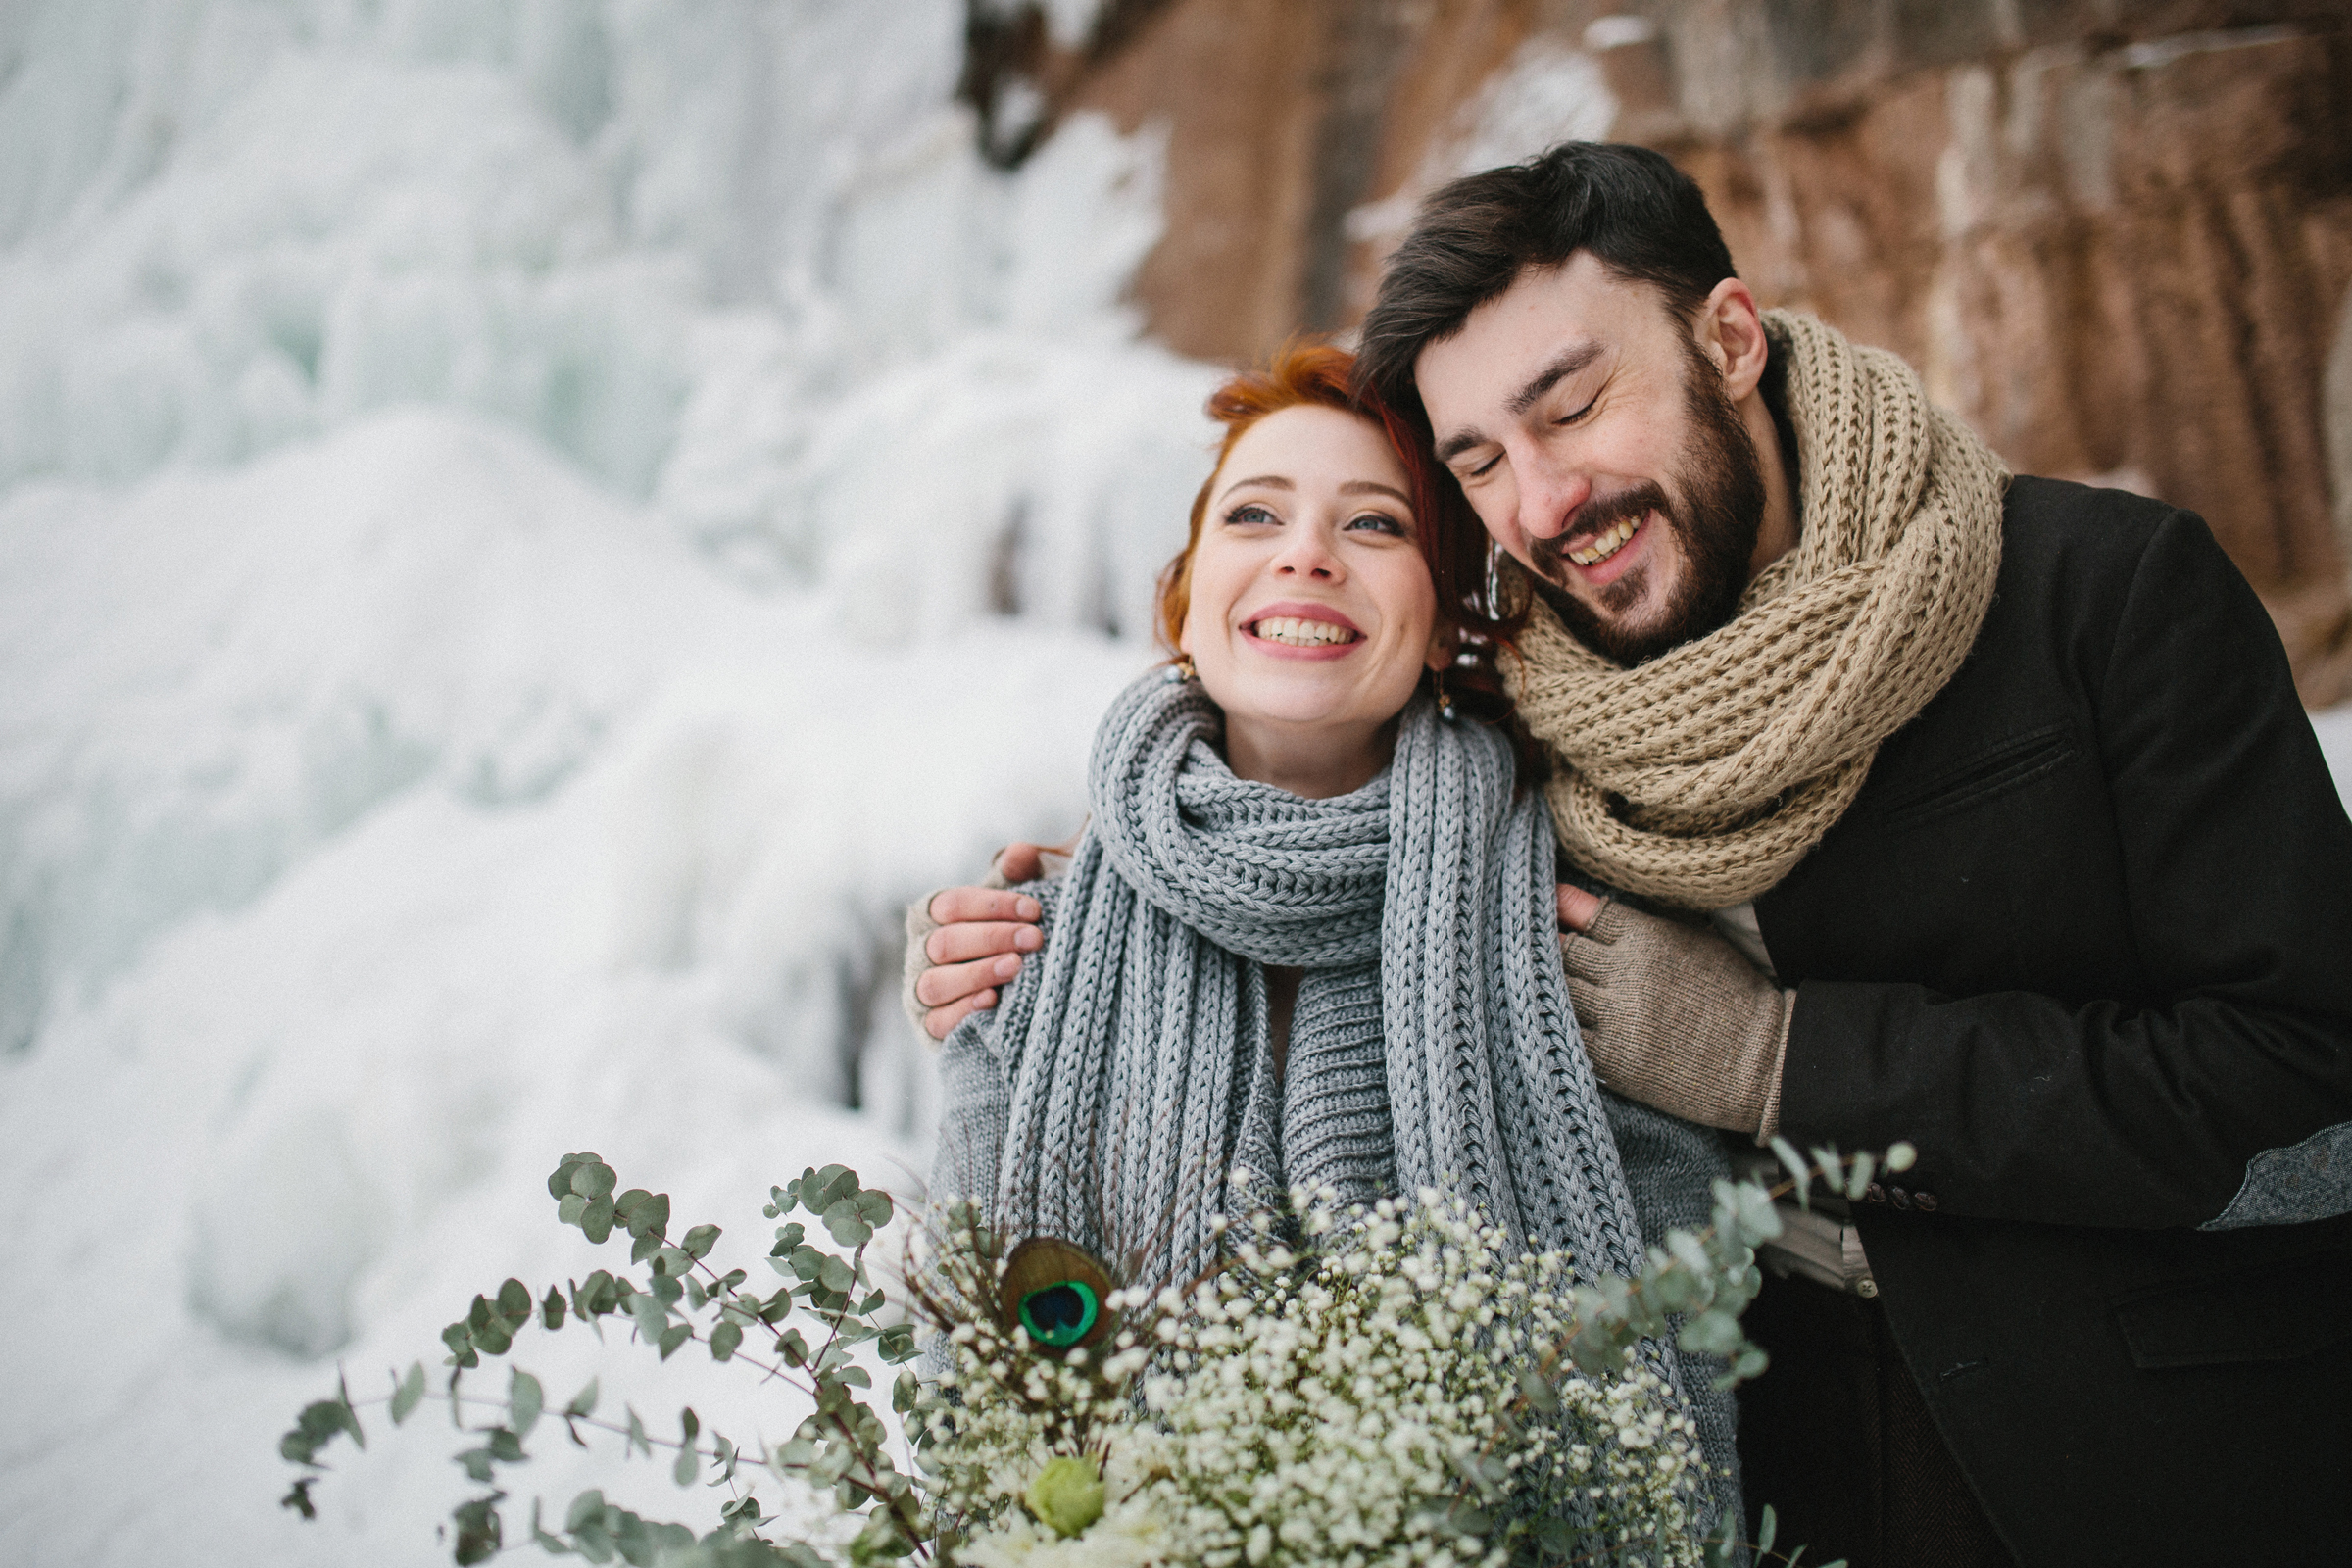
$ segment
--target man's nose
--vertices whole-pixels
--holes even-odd
[[[1518,506],[1520,530],[1525,537],[1549,539],[1567,532],[1577,512],[1592,495],[1592,486],[1588,476],[1534,464],[1522,471]]]

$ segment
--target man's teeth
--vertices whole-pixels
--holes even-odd
[[[1358,633],[1331,622],[1292,617],[1270,617],[1256,622],[1252,629],[1259,638],[1292,646],[1310,647],[1358,641]]]
[[[1583,548],[1567,552],[1568,559],[1580,565],[1591,566],[1609,559],[1639,532],[1645,518],[1634,518],[1625,520],[1594,538]]]

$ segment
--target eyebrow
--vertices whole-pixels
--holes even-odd
[[[1506,404],[1506,411],[1515,416],[1524,414],[1560,381],[1583,370],[1600,356],[1603,348],[1598,341],[1589,339],[1563,351],[1525,384]]]
[[[1376,493],[1392,497],[1409,509],[1412,503],[1409,497],[1393,486],[1378,481],[1364,480],[1348,480],[1337,487],[1342,495]],[[1238,489],[1253,486],[1295,491],[1297,487],[1291,479],[1278,475],[1261,475],[1235,481],[1219,493],[1220,499]]]
[[[1505,411],[1514,417],[1524,414],[1560,382],[1590,367],[1604,351],[1600,342],[1589,339],[1566,348],[1540,370],[1504,403]],[[1444,463],[1491,439],[1474,427],[1453,433],[1436,445],[1434,454],[1439,462]]]

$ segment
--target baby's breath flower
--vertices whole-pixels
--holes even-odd
[[[1693,1456],[1692,1424],[1653,1370],[1630,1352],[1599,1372],[1577,1371],[1557,1351],[1576,1324],[1573,1292],[1606,1302],[1608,1286],[1576,1288],[1563,1253],[1520,1253],[1460,1198],[1430,1190],[1345,1210],[1331,1192],[1293,1194],[1293,1209],[1221,1228],[1229,1266],[1188,1288],[1108,1292],[1104,1305],[1124,1316],[1106,1356],[1033,1357],[993,1329],[959,1325],[950,1338],[965,1393],[944,1450],[947,1491],[967,1523],[956,1560],[986,1568],[1505,1568],[1538,1521],[1558,1518],[1614,1546],[1666,1544],[1662,1565],[1697,1563],[1696,1512],[1705,1474]],[[1094,1476],[1100,1464],[1102,1516],[1064,1539],[1017,1500],[1044,1476]],[[1553,1407],[1540,1416],[1528,1404],[1520,1370],[1542,1365]],[[1053,1504],[1055,1526],[1074,1518]]]

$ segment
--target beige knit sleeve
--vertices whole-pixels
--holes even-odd
[[[909,904],[905,910],[905,943],[902,979],[902,1006],[909,1020],[928,1042],[929,1037],[923,1026],[929,1008],[918,1001],[915,989],[921,975],[931,964],[925,946],[928,936],[940,926],[930,913],[930,906],[941,890],[934,889]]]

